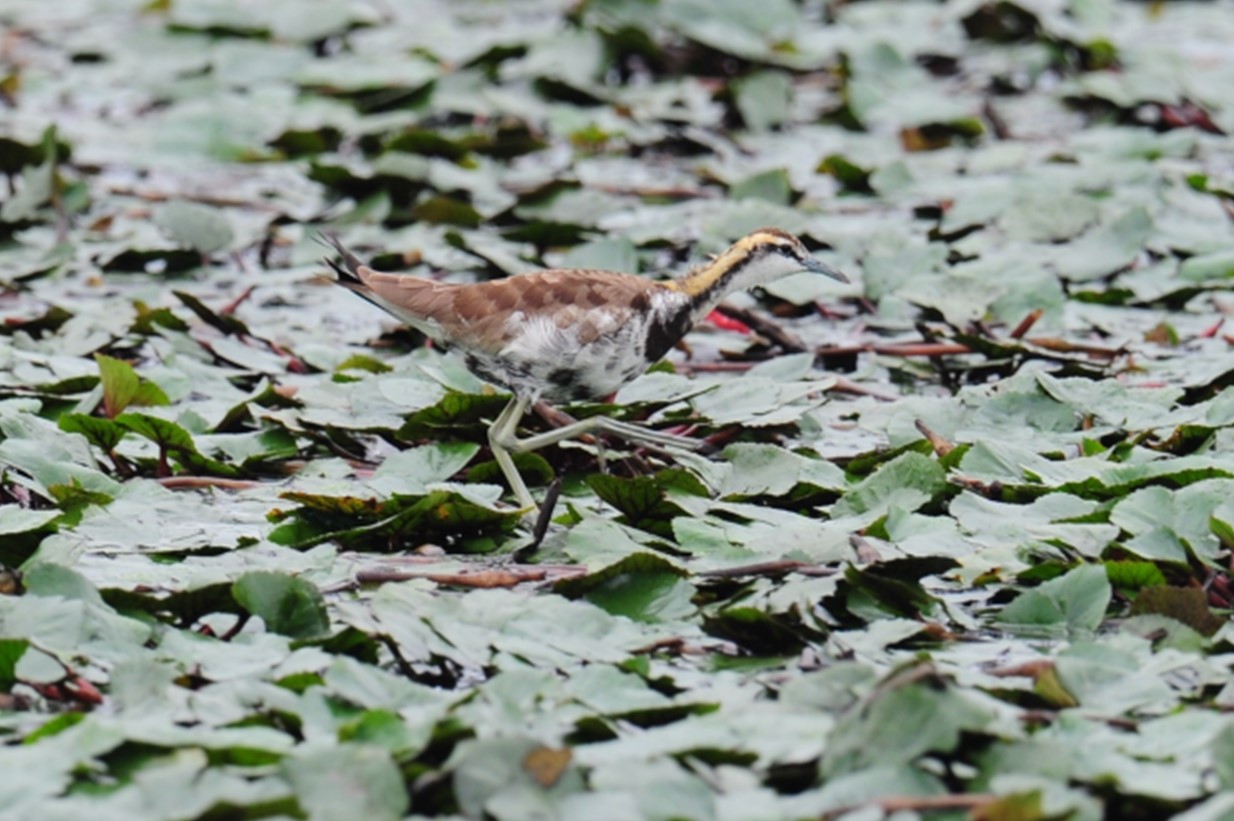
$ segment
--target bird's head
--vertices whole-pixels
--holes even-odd
[[[845,283],[849,282],[848,277],[837,269],[815,258],[798,238],[782,230],[773,228],[761,228],[738,240],[723,256],[730,257],[735,261],[743,260],[745,265],[757,267],[760,281],[768,282],[786,275],[804,271],[822,274]]]
[[[813,257],[800,240],[787,232],[773,228],[763,228],[746,235],[708,263],[696,269],[671,287],[688,295],[696,312],[704,312],[724,298],[727,294],[764,285],[794,273],[805,272],[820,273],[842,282],[850,281],[843,273]]]

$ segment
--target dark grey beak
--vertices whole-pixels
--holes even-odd
[[[815,273],[822,274],[839,281],[843,283],[850,283],[849,278],[842,272],[812,257],[807,257],[802,263],[805,270]]]

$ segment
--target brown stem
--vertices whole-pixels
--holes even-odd
[[[719,313],[731,319],[739,321],[757,333],[767,338],[787,353],[800,353],[807,350],[806,345],[796,336],[785,329],[778,323],[760,314],[726,303],[721,303],[715,308]]]
[[[1031,345],[1058,353],[1083,353],[1095,357],[1113,359],[1125,353],[1121,348],[1117,349],[1102,346],[1090,345],[1053,337],[1036,337],[1027,340]]]
[[[675,364],[675,370],[679,373],[685,374],[696,373],[742,373],[754,367],[755,362],[736,362],[718,361],[720,362],[681,363]]]
[[[940,458],[945,457],[954,450],[955,445],[940,435],[929,428],[924,421],[917,418],[914,422],[915,426],[929,442],[935,453]]]
[[[451,572],[424,570],[399,570],[388,568],[363,569],[356,572],[356,582],[363,584],[405,581],[412,579],[425,579],[440,585],[477,588],[510,588],[522,583],[551,580],[565,577],[586,575],[587,569],[582,566],[573,567],[570,571],[553,573],[538,566],[512,565],[504,568]]]
[[[162,202],[172,199],[179,199],[222,207],[236,207],[273,213],[281,211],[277,205],[254,200],[204,194],[195,194],[181,191],[171,192],[140,191],[135,189],[121,186],[112,186],[108,192],[114,195],[127,196],[151,202]]]
[[[234,314],[238,307],[249,298],[255,289],[256,285],[249,285],[235,298],[217,311],[218,315],[223,316],[228,316]]]
[[[259,487],[262,483],[254,481],[202,476],[169,476],[156,480],[163,486],[169,489],[194,489],[214,487],[229,490],[245,490]]]
[[[587,188],[613,194],[629,194],[641,197],[646,197],[672,199],[706,199],[716,197],[715,192],[707,190],[680,186],[675,187],[628,186],[610,185],[594,185]]]
[[[219,637],[221,642],[229,642],[239,634],[251,618],[250,614],[244,613],[239,616],[236,622],[226,633]]]
[[[835,377],[835,383],[832,390],[839,392],[870,396],[885,401],[895,401],[902,398],[899,394],[882,390],[873,386],[861,385],[843,377]]]
[[[1022,339],[1041,317],[1044,313],[1043,309],[1035,309],[1028,314],[1010,333],[1010,337],[1014,339]]]
[[[700,577],[725,578],[756,575],[781,575],[789,573],[797,573],[801,575],[820,577],[833,575],[838,571],[834,568],[796,560],[777,560],[732,567],[696,571],[692,575]]]

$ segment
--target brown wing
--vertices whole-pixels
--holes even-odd
[[[673,288],[637,276],[607,271],[546,270],[495,281],[466,285],[450,285],[410,276],[379,273],[365,267],[358,272],[365,285],[395,314],[414,324],[436,323],[447,340],[468,347],[493,352],[500,351],[519,328],[509,320],[513,316],[528,320],[550,318],[558,327],[576,332],[580,341],[586,344],[615,325],[624,325],[631,317],[646,312],[656,297],[681,298]]]
[[[352,272],[359,282],[339,281],[345,286],[378,305],[400,319],[436,337],[442,336],[445,323],[441,320],[453,311],[454,292],[460,286],[442,283],[416,276],[380,272],[365,266],[358,266]]]

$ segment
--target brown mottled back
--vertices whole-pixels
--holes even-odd
[[[761,229],[741,238],[715,259],[676,282],[659,283],[624,273],[589,270],[548,270],[497,281],[466,285],[445,284],[422,278],[374,271],[348,252],[335,237],[322,238],[342,256],[342,263],[327,259],[340,284],[429,335],[460,349],[473,373],[507,387],[524,401],[569,401],[606,396],[632,380],[659,359],[728,293],[754,287],[803,270],[821,273],[846,282],[844,275],[812,257],[799,239],[776,229]]]
[[[445,284],[411,276],[382,273],[362,265],[356,273],[365,285],[400,316],[415,325],[438,324],[442,334],[456,344],[493,353],[499,352],[517,331],[519,323],[538,318],[549,318],[558,327],[576,332],[581,343],[590,344],[602,333],[599,322],[623,324],[635,314],[646,312],[654,294],[676,294],[674,287],[631,275],[608,271],[546,270],[489,282],[463,285]]]

